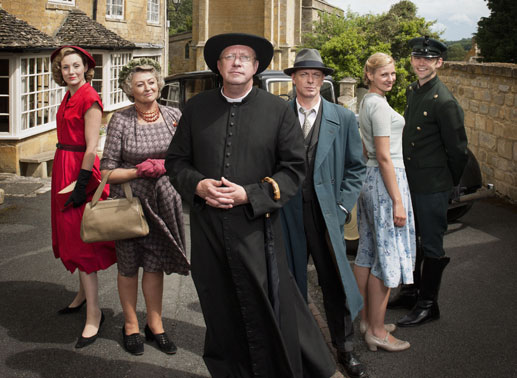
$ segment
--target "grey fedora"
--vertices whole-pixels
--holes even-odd
[[[295,62],[293,67],[288,68],[283,71],[285,74],[290,75],[297,70],[302,69],[316,69],[322,71],[325,75],[329,75],[333,73],[334,69],[325,66],[323,62],[320,54],[318,50],[314,49],[310,49],[304,48],[298,52],[295,58]]]
[[[252,48],[255,52],[259,65],[256,74],[260,73],[266,69],[270,63],[274,53],[274,49],[271,43],[265,38],[255,35],[240,33],[227,33],[213,36],[207,40],[204,49],[204,55],[205,61],[208,66],[214,73],[219,74],[217,66],[217,62],[223,50],[227,47],[235,45],[244,45]]]

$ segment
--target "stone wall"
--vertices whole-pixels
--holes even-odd
[[[517,203],[517,65],[513,64],[445,62],[444,66],[439,72],[440,79],[448,86],[460,103],[465,113],[465,124],[469,141],[469,147],[477,158],[480,164],[484,183],[494,183],[497,193]]]
[[[14,173],[18,175],[22,175],[21,166],[19,162],[19,158],[27,157],[44,152],[54,150],[57,142],[57,130],[53,130],[45,133],[29,137],[22,140],[15,141],[3,140],[0,141],[0,155],[2,158],[0,161],[0,172]]]
[[[169,37],[169,65],[168,70],[169,74],[187,72],[196,70],[195,63],[196,61],[194,56],[195,52],[192,45],[192,32],[186,32],[173,35]],[[188,47],[188,58],[186,53]]]

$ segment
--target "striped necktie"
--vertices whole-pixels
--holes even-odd
[[[304,138],[306,138],[310,131],[312,127],[312,126],[309,120],[309,116],[314,112],[314,109],[310,109],[309,111],[304,110],[301,106],[299,112],[304,115],[304,122],[302,126],[302,133],[303,131]]]

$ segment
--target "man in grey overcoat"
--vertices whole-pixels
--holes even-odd
[[[325,66],[318,51],[314,49],[302,49],[296,56],[294,66],[283,71],[291,77],[296,89],[296,97],[290,104],[297,118],[304,135],[306,173],[306,177],[299,192],[282,210],[284,231],[291,268],[295,267],[306,269],[307,261],[307,253],[311,255],[318,274],[318,280],[322,290],[325,310],[332,341],[338,352],[338,360],[345,368],[350,377],[364,377],[366,372],[364,367],[353,353],[353,320],[362,306],[362,299],[346,255],[346,246],[344,238],[344,226],[359,196],[365,172],[360,135],[354,113],[338,105],[326,101],[320,94],[325,75],[331,74],[334,70]],[[302,291],[306,290],[306,284],[298,276],[298,283]]]

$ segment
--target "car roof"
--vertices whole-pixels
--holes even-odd
[[[172,80],[184,78],[214,77],[219,76],[213,72],[209,70],[202,70],[200,71],[193,71],[175,74],[167,76],[164,80],[167,82]],[[261,81],[264,78],[290,78],[290,76],[285,74],[283,71],[277,70],[266,70],[254,76]],[[331,76],[326,76],[325,79],[332,80]]]

